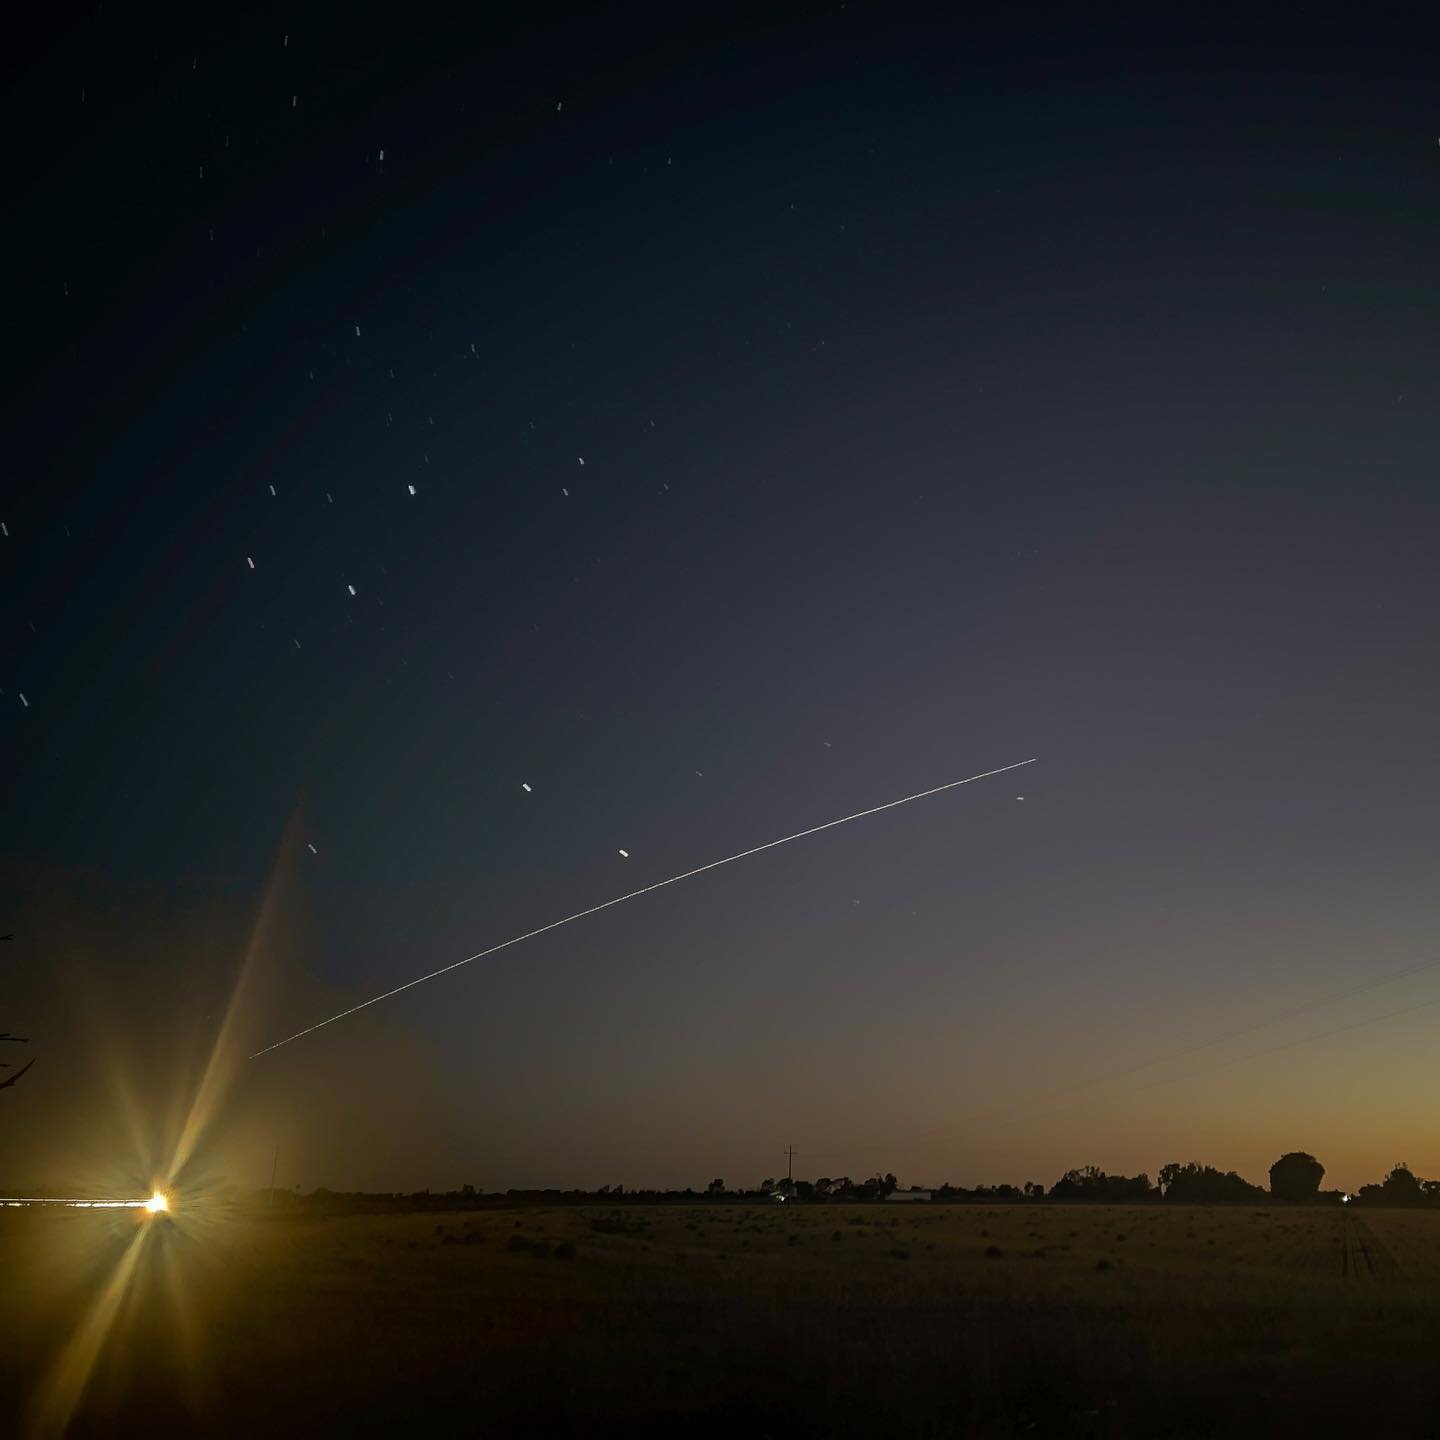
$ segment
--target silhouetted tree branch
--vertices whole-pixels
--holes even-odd
[[[9,1088],[15,1085],[34,1064],[33,1057],[14,1074],[0,1082],[0,1089]],[[7,1042],[21,1044],[29,1044],[28,1038],[12,1034],[8,1032],[0,1032],[0,1042]],[[0,935],[0,941],[8,941],[13,938],[13,934]],[[7,1069],[11,1068],[9,1064],[0,1062],[0,1069]]]

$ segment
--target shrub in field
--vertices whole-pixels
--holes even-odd
[[[589,1223],[593,1233],[610,1235],[633,1236],[643,1235],[646,1231],[643,1222],[630,1221],[620,1216],[591,1218]]]

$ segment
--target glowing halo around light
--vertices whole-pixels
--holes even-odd
[[[0,1195],[0,1206],[47,1207],[117,1217],[128,1211],[134,1222],[66,1227],[66,1238],[92,1244],[93,1291],[88,1305],[79,1305],[69,1335],[61,1339],[20,1423],[0,1426],[3,1432],[57,1437],[67,1433],[108,1346],[117,1357],[138,1332],[153,1339],[155,1325],[170,1326],[176,1359],[199,1368],[207,1359],[185,1281],[196,1256],[192,1241],[199,1235],[214,1235],[231,1209],[210,1172],[209,1140],[217,1132],[243,1053],[236,1034],[240,1016],[247,1014],[257,960],[284,926],[284,879],[299,845],[298,822],[291,817],[257,915],[252,919],[240,963],[200,1076],[180,1076],[188,1103],[146,1124],[140,1096],[126,1089],[131,1077],[122,1052],[115,1055],[111,1089],[122,1108],[118,1115],[132,1132],[131,1162],[117,1164],[94,1199],[59,1190],[29,1195]]]

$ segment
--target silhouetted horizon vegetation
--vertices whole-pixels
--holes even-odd
[[[1133,1176],[1110,1174],[1093,1165],[1068,1170],[1048,1187],[1036,1181],[967,1187],[951,1185],[901,1187],[893,1173],[878,1174],[858,1183],[847,1176],[778,1181],[768,1177],[756,1185],[733,1187],[716,1177],[703,1189],[602,1186],[597,1189],[521,1187],[489,1192],[469,1184],[447,1191],[426,1189],[410,1192],[345,1192],[319,1187],[311,1191],[262,1189],[243,1194],[236,1186],[225,1187],[229,1200],[283,1215],[500,1208],[519,1205],[603,1205],[741,1203],[768,1204],[867,1204],[906,1199],[920,1203],[1097,1204],[1233,1204],[1340,1205],[1440,1208],[1440,1180],[1420,1180],[1405,1163],[1396,1163],[1383,1179],[1352,1192],[1320,1188],[1325,1167],[1307,1152],[1289,1152],[1271,1166],[1269,1189],[1254,1184],[1236,1173],[1193,1161],[1163,1164],[1154,1183],[1145,1171]]]

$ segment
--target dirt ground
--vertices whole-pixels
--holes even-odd
[[[372,1433],[432,1424],[468,1435],[903,1436],[1213,1436],[1265,1433],[1440,1435],[1440,1216],[1431,1212],[1229,1207],[884,1204],[864,1206],[639,1206],[508,1210],[302,1220],[219,1214],[143,1221],[128,1212],[0,1211],[5,1343],[0,1359],[0,1414],[24,1418],[18,1432],[86,1435]]]

